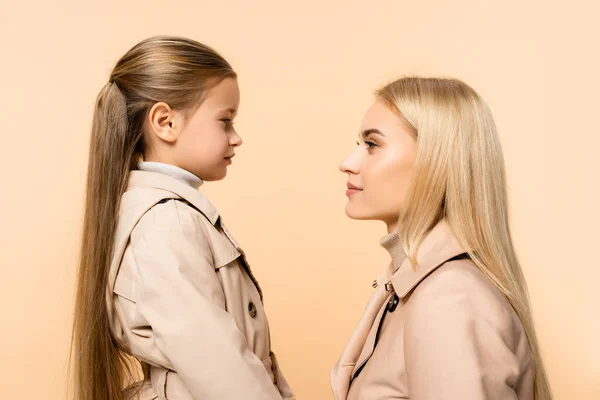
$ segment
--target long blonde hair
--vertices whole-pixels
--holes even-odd
[[[407,77],[392,82],[377,91],[376,96],[401,117],[403,121],[417,136],[418,144],[413,178],[408,192],[406,205],[399,218],[399,233],[402,246],[411,259],[415,260],[418,247],[425,236],[441,219],[446,219],[457,239],[480,269],[506,297],[520,319],[525,330],[535,365],[535,378],[534,399],[549,400],[552,396],[536,336],[526,283],[513,244],[509,224],[504,161],[500,143],[490,109],[478,94],[467,84],[454,79]]]
[[[97,97],[93,120],[89,157],[83,235],[80,255],[71,354],[76,400],[122,400],[124,396],[122,390],[135,377],[135,369],[140,367],[148,379],[149,367],[143,362],[138,363],[116,344],[111,335],[105,296],[117,225],[120,200],[127,184],[129,173],[144,150],[144,126],[149,109],[157,102],[166,102],[174,109],[187,113],[199,105],[209,89],[227,77],[236,77],[235,73],[227,61],[210,47],[186,38],[161,36],[150,38],[139,43],[126,53],[116,64],[107,83]]]

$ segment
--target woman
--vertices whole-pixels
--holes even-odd
[[[465,83],[451,79],[409,77],[396,80],[377,91],[375,101],[365,115],[357,148],[341,165],[340,170],[348,175],[346,215],[354,219],[384,221],[388,234],[380,243],[390,254],[392,262],[373,283],[375,292],[332,373],[331,382],[336,400],[375,399],[552,399],[536,337],[526,285],[512,242],[509,226],[504,164],[500,144],[490,110],[477,93]]]

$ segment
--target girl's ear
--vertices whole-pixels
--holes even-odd
[[[177,139],[177,132],[175,122],[175,112],[169,105],[163,102],[158,102],[153,105],[149,112],[147,121],[148,125],[148,133],[156,136],[161,140],[170,143],[174,143]]]

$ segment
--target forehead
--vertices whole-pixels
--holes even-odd
[[[402,122],[400,118],[392,111],[380,100],[375,100],[367,110],[363,119],[361,127],[361,130],[365,130],[375,128],[382,130],[396,126]]]
[[[376,100],[369,108],[365,114],[360,131],[359,136],[366,137],[373,132],[377,132],[391,142],[397,142],[399,141],[403,143],[407,140],[416,141],[417,135],[403,120],[399,115],[390,109],[385,103],[380,100]]]
[[[226,78],[209,91],[204,103],[207,107],[224,108],[232,108],[237,109],[240,101],[240,90],[236,79],[232,78]]]

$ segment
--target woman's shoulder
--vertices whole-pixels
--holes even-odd
[[[407,358],[417,362],[423,362],[423,353],[428,353],[437,366],[447,360],[456,367],[471,365],[476,367],[480,373],[508,382],[531,370],[533,364],[527,336],[522,323],[506,297],[478,267],[471,259],[466,259],[447,262],[435,270],[418,285],[407,300],[404,327],[404,346],[408,349]]]
[[[468,258],[447,262],[436,269],[416,287],[408,300],[409,313],[416,318],[430,317],[434,324],[436,320],[469,324],[483,323],[510,336],[515,330],[515,324],[520,324],[513,309],[506,297],[478,267],[472,260]]]

